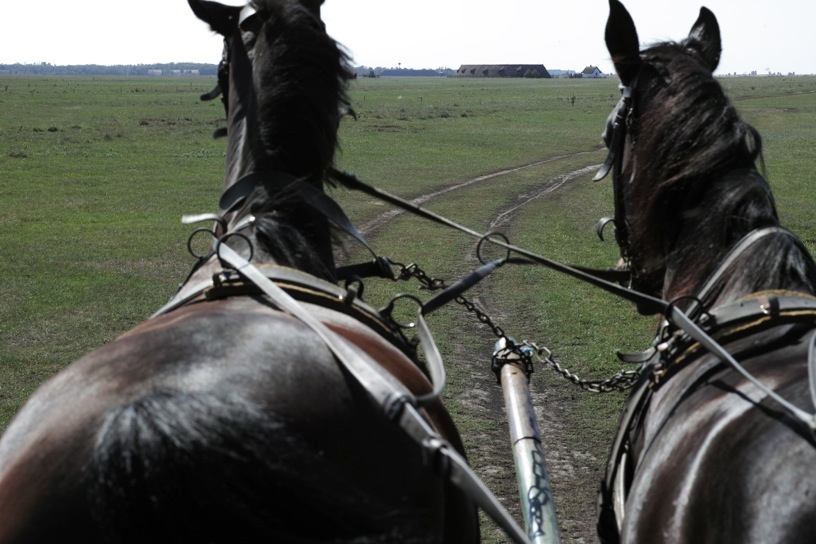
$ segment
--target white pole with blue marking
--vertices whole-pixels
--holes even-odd
[[[501,338],[496,344],[493,356],[493,369],[498,375],[503,390],[518,483],[521,506],[525,524],[530,540],[535,544],[560,544],[560,532],[556,517],[555,507],[544,455],[540,432],[531,399],[528,382],[529,378],[529,370],[525,364],[525,354],[528,365],[532,354],[532,348],[523,345],[517,348],[523,355],[507,346],[507,339]]]

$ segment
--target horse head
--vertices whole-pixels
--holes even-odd
[[[303,2],[295,0],[257,0],[244,7],[232,7],[204,0],[188,0],[193,12],[224,38],[224,51],[219,68],[218,89],[223,95],[227,119],[227,154],[224,191],[220,205],[224,220],[222,232],[233,232],[239,224],[246,229],[248,217],[252,217],[251,231],[243,233],[252,241],[255,260],[270,259],[278,263],[305,270],[325,279],[332,279],[334,268],[327,218],[306,203],[315,190],[322,192],[324,183],[330,182],[340,119],[348,104],[346,88],[352,74],[348,67],[348,58],[335,41],[327,35],[319,16],[319,1]]]
[[[771,191],[755,165],[761,161],[761,139],[757,131],[741,119],[713,74],[719,64],[722,47],[719,26],[713,13],[703,6],[687,37],[679,42],[660,42],[641,51],[634,21],[619,0],[612,0],[604,38],[621,82],[622,98],[608,119],[603,137],[610,153],[596,180],[611,171],[614,185],[616,234],[622,256],[631,269],[634,287],[649,294],[662,294],[665,300],[694,294],[729,250],[750,231],[779,224]]]

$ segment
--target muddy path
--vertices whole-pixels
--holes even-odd
[[[551,478],[563,543],[597,543],[595,533],[595,505],[597,488],[607,450],[593,451],[590,446],[577,439],[566,422],[579,394],[575,387],[552,372],[537,372],[531,382],[531,393],[543,439],[548,470]],[[446,364],[469,369],[467,387],[458,392],[456,401],[480,422],[477,432],[467,431],[468,458],[475,471],[521,524],[517,485],[509,439],[503,395],[494,375],[488,370],[490,353],[484,347],[493,345],[495,337],[489,326],[474,321],[473,317],[463,312],[453,331],[444,331],[454,336],[467,332],[471,337],[476,333],[477,341],[454,345],[454,353],[446,357]],[[516,213],[529,203],[546,197],[597,170],[600,164],[591,164],[552,178],[543,180],[532,189],[522,194],[508,196],[509,205],[495,211],[490,220],[490,231],[510,226]],[[412,199],[411,203],[420,206],[453,191],[464,190],[473,185],[552,162],[590,152],[555,157],[477,177]],[[391,210],[380,214],[358,228],[365,236],[371,237],[404,211]],[[486,292],[471,301],[500,324],[505,309]],[[483,515],[483,542],[507,542],[502,532]],[[465,260],[475,262],[476,240]]]

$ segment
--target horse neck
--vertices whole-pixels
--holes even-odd
[[[246,194],[245,201],[233,210],[229,210],[225,216],[226,233],[234,232],[243,226],[249,216],[254,217],[255,228],[241,232],[251,241],[254,262],[269,262],[294,267],[329,280],[333,279],[335,269],[331,231],[327,218],[306,203],[297,190],[298,185],[309,185],[314,190],[323,191],[323,180],[314,175],[301,178],[294,173],[290,173],[276,167],[275,157],[266,157],[255,147],[258,141],[257,132],[252,132],[252,124],[242,119],[230,121],[228,131],[228,157],[225,176],[224,195],[230,195],[230,190],[238,189],[238,194]]]
[[[250,215],[255,216],[269,234],[275,231],[275,236],[265,236],[254,227],[250,233],[257,250],[256,258],[285,259],[288,265],[327,278],[334,276],[334,255],[329,221],[324,215],[307,204],[312,199],[295,190],[296,186],[309,186],[310,191],[321,191],[334,155],[339,114],[338,102],[344,99],[340,74],[314,66],[308,61],[311,48],[330,51],[321,57],[328,66],[339,66],[344,58],[323,31],[311,24],[311,19],[288,21],[314,37],[299,47],[290,46],[283,48],[271,46],[266,23],[259,32],[266,40],[257,39],[250,53],[245,48],[245,44],[239,36],[232,39],[228,87],[228,153],[224,190],[228,191],[250,175],[258,179],[257,190],[247,196],[242,208],[227,216],[228,230]],[[300,78],[287,77],[287,67],[304,71]],[[292,55],[304,54],[304,62],[296,62]],[[285,249],[275,246],[279,237]]]
[[[306,201],[314,191],[323,191],[321,180],[303,180],[281,171],[256,166],[258,170],[253,171],[251,176],[245,178],[243,173],[234,176],[241,184],[246,178],[252,187],[245,201],[234,211],[225,215],[226,233],[239,232],[252,246],[253,263],[269,263],[296,268],[329,281],[334,281],[335,268],[331,229],[328,218]],[[255,164],[248,160],[245,164]]]
[[[780,228],[777,214],[771,193],[766,181],[755,170],[738,170],[710,183],[710,187],[695,206],[684,210],[681,215],[683,223],[673,247],[669,249],[664,280],[663,298],[670,301],[682,296],[702,297],[705,306],[711,308],[731,302],[750,293],[776,289],[812,293],[816,282],[816,266],[797,238]]]

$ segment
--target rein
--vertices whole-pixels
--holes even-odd
[[[360,191],[440,224],[494,244],[507,250],[508,256],[513,253],[523,256],[524,260],[515,260],[516,263],[535,263],[563,273],[600,288],[623,299],[637,304],[644,313],[662,314],[669,324],[682,331],[710,352],[726,363],[778,404],[794,419],[806,427],[816,437],[816,414],[809,413],[790,403],[753,376],[726,350],[699,325],[675,304],[622,286],[602,277],[604,273],[585,268],[562,264],[506,242],[488,234],[483,234],[458,224],[448,219],[366,184],[349,174],[342,174],[341,179],[348,188]],[[616,275],[620,276],[618,271],[610,271]],[[816,384],[812,387],[816,392]]]

